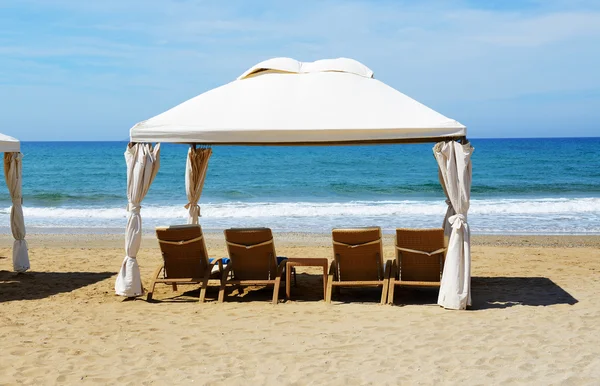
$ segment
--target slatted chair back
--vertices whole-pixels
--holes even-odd
[[[332,233],[334,257],[337,265],[337,269],[336,276],[339,281],[371,281],[384,279],[384,268],[382,238],[381,227],[367,227],[365,228],[339,229],[333,229]]]
[[[436,229],[412,229],[398,228],[396,231],[396,256],[397,266],[400,267],[400,281],[440,282],[441,278],[445,254],[445,246],[444,231],[442,228]]]
[[[234,279],[239,280],[274,280],[277,276],[277,260],[272,232],[270,228],[232,228],[224,231],[228,250],[231,261]]]
[[[184,278],[202,278],[205,274],[209,264],[207,250],[200,225],[177,225],[166,227],[156,227],[156,233],[164,262],[164,276],[169,279]]]

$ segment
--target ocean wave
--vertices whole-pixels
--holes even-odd
[[[567,183],[538,183],[521,179],[511,183],[502,184],[496,182],[495,185],[473,184],[470,192],[474,195],[503,195],[536,194],[542,192],[545,194],[567,194],[571,193],[586,194],[600,193],[600,187],[596,182],[590,183],[571,182]]]
[[[257,217],[295,217],[344,216],[380,216],[409,215],[434,215],[446,212],[446,204],[442,201],[427,201],[405,200],[403,201],[354,201],[342,203],[306,202],[233,202],[201,204],[202,214],[207,217],[222,218]],[[540,199],[480,199],[471,201],[470,215],[514,214],[565,215],[600,213],[600,198],[544,198]],[[26,217],[69,218],[94,218],[105,219],[126,217],[125,207],[88,208],[84,207],[34,207],[24,206],[24,213]],[[169,218],[185,216],[187,210],[181,204],[167,206],[143,205],[142,214],[144,218]],[[0,210],[0,213],[9,214],[10,207]]]
[[[447,207],[443,200],[405,200],[401,201],[360,201],[327,203],[321,202],[231,202],[202,204],[202,224],[205,229],[220,229],[239,226],[267,226],[278,231],[325,232],[335,227],[377,225],[388,231],[398,227],[440,227]],[[542,198],[538,199],[472,199],[469,220],[473,233],[600,234],[600,198]],[[99,208],[85,207],[35,207],[25,206],[24,211],[26,225],[36,228],[66,228],[95,229],[103,228],[124,229],[127,213],[124,205]],[[186,223],[187,211],[180,203],[171,205],[143,205],[141,211],[145,229],[160,225]],[[0,209],[0,222],[9,223],[10,206]]]
[[[335,182],[323,186],[297,185],[275,185],[267,187],[270,196],[293,202],[297,196],[304,197],[313,196],[331,200],[358,199],[376,204],[394,197],[398,202],[413,201],[423,197],[429,200],[443,199],[443,192],[439,183],[435,181],[416,184],[387,184],[383,182],[371,183]],[[535,200],[541,193],[556,197],[573,195],[586,196],[600,196],[600,188],[599,183],[578,183],[538,184],[529,182],[504,184],[498,183],[493,185],[473,184],[471,191],[473,196],[483,203],[498,201],[495,197],[505,197],[516,202],[526,200],[512,197],[532,196],[527,201]],[[108,192],[61,192],[53,190],[44,192],[25,193],[24,198],[25,203],[35,207],[70,207],[90,205],[101,208],[126,202],[125,191],[116,194]],[[204,198],[228,202],[257,200],[264,196],[265,185],[235,189],[228,186],[209,186],[205,189]],[[173,193],[173,185],[158,180],[148,198],[157,202],[168,202]],[[0,205],[10,205],[10,196],[3,191],[0,195]],[[179,193],[179,197],[185,197],[183,187]]]
[[[73,203],[74,204],[100,204],[108,202],[121,201],[125,199],[123,195],[112,194],[94,193],[78,194],[58,192],[39,192],[41,193],[26,194],[24,200],[28,203],[32,203],[36,206],[44,206]],[[10,197],[7,193],[0,195],[0,202],[10,202]]]
[[[437,182],[414,184],[386,184],[383,182],[371,184],[365,183],[343,182],[336,182],[328,185],[327,189],[336,194],[344,195],[349,194],[360,194],[362,193],[372,195],[391,195],[414,194],[412,193],[435,195],[442,195],[443,191],[441,185]]]

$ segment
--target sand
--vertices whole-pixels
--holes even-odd
[[[482,236],[473,238],[473,307],[467,311],[449,311],[436,306],[436,290],[398,290],[396,306],[379,306],[379,292],[373,289],[345,291],[330,305],[323,303],[319,269],[303,268],[298,269],[298,287],[292,289],[294,300],[271,305],[269,291],[254,290],[221,304],[215,303],[216,291],[209,291],[209,302],[197,304],[198,287],[181,287],[177,293],[167,286],[157,287],[156,302],[124,301],[113,293],[115,275],[123,258],[122,236],[98,235],[29,235],[32,272],[20,276],[10,272],[10,237],[0,238],[0,384],[235,384],[573,384],[599,384],[600,372],[600,237]],[[289,256],[331,257],[330,241],[328,235],[276,234],[277,253]],[[155,239],[146,236],[138,258],[146,285],[160,258]],[[207,234],[210,256],[225,256],[225,247],[221,234]],[[393,257],[392,238],[385,237],[385,258]]]

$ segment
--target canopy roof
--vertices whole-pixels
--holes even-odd
[[[0,133],[0,152],[19,152],[20,150],[20,143],[17,139]]]
[[[466,136],[466,128],[458,122],[440,114],[374,78],[373,73],[368,67],[354,60],[345,58],[321,60],[306,64],[289,58],[276,58],[265,61],[254,66],[232,82],[199,95],[161,114],[135,125],[130,132],[131,142],[158,142],[220,144],[298,144],[311,145],[341,143],[379,143],[436,141]]]

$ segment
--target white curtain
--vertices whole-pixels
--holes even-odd
[[[125,157],[127,165],[127,175],[128,217],[125,236],[125,246],[126,256],[123,262],[115,284],[116,295],[131,297],[139,296],[143,294],[140,272],[136,257],[141,244],[142,234],[142,221],[140,213],[141,203],[158,171],[160,163],[160,143],[153,148],[150,144],[137,143],[129,146],[125,152]]]
[[[446,202],[447,208],[446,213],[444,219],[442,223],[442,227],[444,230],[444,234],[446,241],[449,239],[452,229],[452,227],[448,221],[450,217],[456,214],[453,206],[450,199],[448,198],[448,194],[445,182],[442,173],[440,169],[438,169],[438,175],[440,183],[447,198],[445,202]]]
[[[471,183],[472,179],[471,156],[474,149],[470,144],[462,144],[452,141],[438,143],[434,146],[433,151],[439,167],[440,180],[447,196],[447,202],[449,206],[446,216],[446,220],[451,230],[438,300],[439,305],[449,309],[464,309],[471,304],[470,284],[471,278],[470,230],[467,220],[467,215],[469,208]]]
[[[188,202],[185,207],[189,212],[188,224],[198,224],[198,219],[200,216],[200,207],[198,204],[203,188],[208,166],[209,159],[212,153],[212,149],[207,147],[197,148],[197,149],[192,145],[189,150],[186,165],[185,183]]]
[[[4,154],[4,173],[9,192],[12,200],[12,204],[10,216],[11,228],[12,233],[15,240],[13,244],[13,255],[12,259],[14,272],[26,272],[30,267],[27,242],[25,240],[26,233],[22,207],[22,154],[19,152],[9,152]]]

